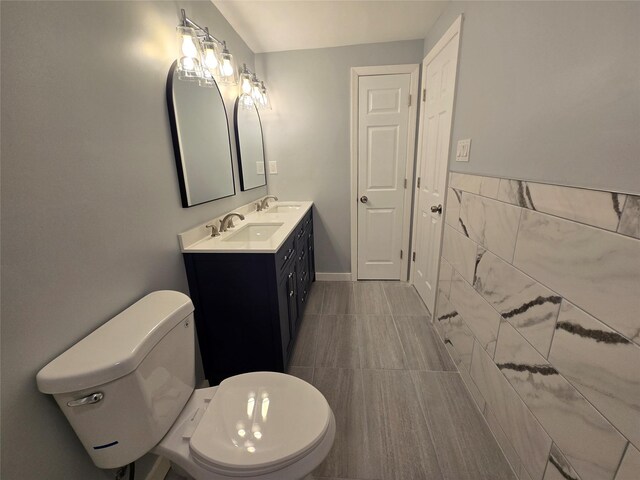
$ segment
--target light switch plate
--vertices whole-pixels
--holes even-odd
[[[259,175],[264,175],[265,173],[265,168],[264,161],[260,161],[256,162],[256,174]]]
[[[277,162],[275,161],[269,161],[269,173],[272,174],[277,174]]]
[[[456,157],[456,161],[461,162],[469,162],[470,151],[471,139],[465,139],[457,141]]]

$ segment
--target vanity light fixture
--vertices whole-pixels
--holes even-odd
[[[270,103],[266,94],[266,87],[264,86],[264,82],[259,80],[256,74],[250,71],[246,64],[243,64],[240,70],[240,88],[238,100],[240,106],[245,109],[251,109],[255,106],[260,109],[271,108]]]
[[[271,110],[272,108],[269,96],[265,85],[264,82],[261,82],[262,102],[262,108],[267,110]]]
[[[197,81],[204,86],[211,86],[216,82],[226,85],[237,85],[237,69],[232,55],[227,48],[226,43],[211,35],[207,27],[202,27],[187,17],[184,9],[181,10],[182,22],[176,28],[179,48],[178,55],[178,78],[182,80],[190,80]]]

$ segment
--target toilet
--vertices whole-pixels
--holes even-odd
[[[247,373],[225,379],[219,386],[195,389],[195,345],[193,305],[188,296],[176,291],[157,291],[146,296],[109,321],[46,365],[37,375],[37,384],[40,391],[54,397],[97,467],[107,469],[124,466],[151,452],[169,459],[179,472],[198,480],[212,480],[236,478],[270,480],[301,480],[324,460],[332,446],[335,435],[335,418],[324,396],[311,385],[293,376],[272,372]]]

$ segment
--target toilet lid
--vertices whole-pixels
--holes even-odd
[[[190,448],[195,461],[208,470],[229,475],[245,475],[269,472],[294,462],[316,446],[321,441],[329,426],[331,415],[331,410],[324,396],[313,386],[293,376],[271,372],[259,372],[239,375],[224,380],[220,385],[190,440]]]

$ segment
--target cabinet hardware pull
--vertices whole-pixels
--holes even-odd
[[[292,291],[294,290],[290,291],[289,295],[291,298],[294,294],[294,291]]]

